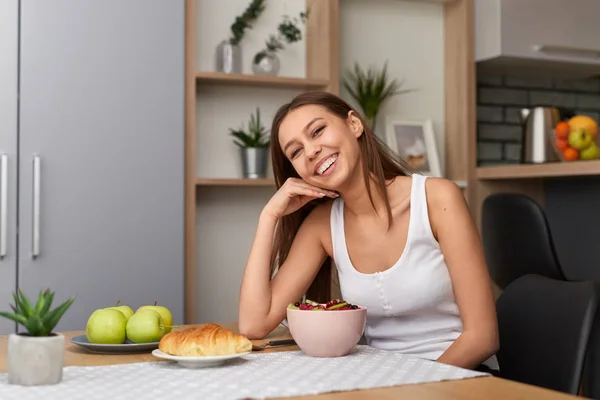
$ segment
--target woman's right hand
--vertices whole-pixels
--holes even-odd
[[[286,181],[270,200],[265,207],[263,211],[277,219],[294,212],[302,207],[309,202],[315,199],[325,197],[335,198],[339,196],[337,193],[314,186],[307,183],[301,179],[295,178],[288,178]]]

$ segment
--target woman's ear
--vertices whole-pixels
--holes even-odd
[[[358,138],[361,136],[364,131],[364,128],[360,118],[357,115],[353,110],[352,110],[348,112],[348,123],[355,137]]]

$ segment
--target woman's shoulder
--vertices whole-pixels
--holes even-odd
[[[436,177],[428,177],[425,184],[426,197],[429,220],[435,237],[438,238],[438,230],[443,226],[452,225],[456,226],[464,218],[470,218],[470,214],[468,208],[465,197],[461,188],[453,181],[448,179]]]
[[[427,199],[428,204],[435,205],[433,206],[446,204],[449,202],[464,201],[464,196],[461,188],[453,181],[449,179],[438,177],[427,177],[425,184]]]

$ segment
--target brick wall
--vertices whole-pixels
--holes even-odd
[[[479,76],[477,84],[477,157],[478,165],[492,165],[512,163],[518,163],[520,157],[521,139],[520,109],[535,106],[556,106],[569,108],[578,113],[587,115],[600,121],[600,78],[593,78],[582,80],[557,80],[528,78],[528,79],[506,76]]]

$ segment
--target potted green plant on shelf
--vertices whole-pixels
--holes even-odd
[[[54,309],[50,310],[55,294],[48,289],[40,292],[36,303],[32,304],[21,290],[13,294],[14,304],[9,305],[14,313],[0,312],[0,316],[7,318],[25,327],[27,332],[9,334],[8,349],[8,383],[26,386],[58,384],[62,379],[65,337],[61,334],[54,332],[54,328],[74,301],[73,296]]]
[[[276,53],[285,48],[284,43],[291,44],[298,42],[302,39],[302,32],[298,25],[305,24],[308,18],[308,11],[304,11],[299,13],[299,17],[290,18],[288,15],[284,15],[283,20],[278,26],[277,30],[277,34],[270,34],[265,44],[266,48],[258,52],[253,58],[252,69],[255,74],[272,75],[277,75],[280,68],[280,61]]]
[[[231,35],[229,39],[224,40],[217,46],[216,53],[216,68],[218,72],[233,73],[242,73],[242,52],[240,43],[244,36],[247,29],[252,28],[252,24],[255,22],[265,9],[265,0],[252,0],[242,15],[236,17],[234,22],[231,26]]]
[[[234,144],[240,148],[242,165],[243,177],[251,179],[264,178],[266,175],[266,171],[270,141],[267,130],[262,124],[260,117],[260,110],[257,106],[256,111],[256,115],[251,114],[247,132],[243,127],[239,129],[230,129],[230,133],[234,138]]]
[[[387,70],[387,60],[381,70],[377,70],[374,66],[370,66],[365,72],[356,62],[352,71],[347,69],[346,75],[343,79],[344,88],[348,91],[350,95],[358,104],[367,120],[367,124],[374,130],[378,114],[383,104],[391,97],[413,91],[412,89],[399,90],[402,84],[395,79],[389,80]]]

